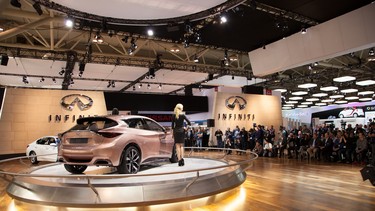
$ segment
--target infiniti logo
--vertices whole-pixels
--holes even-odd
[[[93,100],[89,97],[85,95],[79,94],[73,94],[65,96],[61,100],[61,105],[66,109],[72,111],[74,107],[76,104],[81,111],[86,110],[87,110],[92,107],[93,103]]]
[[[228,98],[227,98],[225,102],[226,107],[231,110],[235,110],[233,109],[235,108],[237,104],[239,108],[239,110],[241,110],[245,109],[247,103],[245,99],[243,97],[237,96],[232,96]]]

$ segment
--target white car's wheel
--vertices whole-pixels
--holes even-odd
[[[340,118],[344,118],[344,115],[342,114],[339,115]]]
[[[39,162],[37,159],[36,153],[33,151],[32,150],[29,154],[30,158],[29,158],[31,163],[34,164],[38,164]]]
[[[354,118],[357,118],[358,116],[357,112],[356,114],[355,112],[353,115]]]

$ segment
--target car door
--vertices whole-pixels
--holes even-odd
[[[172,132],[168,131],[157,123],[151,120],[147,119],[145,119],[146,125],[147,123],[148,130],[154,131],[158,133],[159,143],[158,141],[159,147],[158,145],[159,151],[159,155],[163,157],[165,156],[169,156],[171,154],[174,142],[172,138],[171,133]]]
[[[45,156],[45,161],[55,162],[57,161],[57,157],[58,147],[57,142],[55,137],[48,137],[47,139],[47,143],[49,144],[45,144],[45,146],[44,151],[45,149],[45,154],[50,154],[47,156]]]

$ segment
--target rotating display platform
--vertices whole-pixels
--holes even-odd
[[[198,157],[185,158],[185,166],[179,167],[177,163],[163,163],[159,165],[147,165],[142,167],[140,172],[136,174],[117,174],[115,168],[107,167],[100,167],[90,166],[83,174],[73,175],[66,171],[62,163],[56,163],[44,165],[35,168],[26,174],[12,174],[13,181],[8,185],[7,192],[10,196],[21,201],[48,205],[78,207],[126,207],[133,206],[150,205],[183,201],[209,196],[230,190],[242,184],[246,179],[246,175],[245,170],[251,165],[253,158],[240,162],[236,162],[226,159],[217,159]]]

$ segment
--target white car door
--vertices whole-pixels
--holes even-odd
[[[56,141],[54,137],[45,137],[37,141],[37,145],[35,148],[36,153],[39,161],[47,161],[56,162],[57,158],[57,146]],[[51,154],[53,155],[48,155],[46,154]],[[47,156],[41,156],[43,155],[47,155]]]

